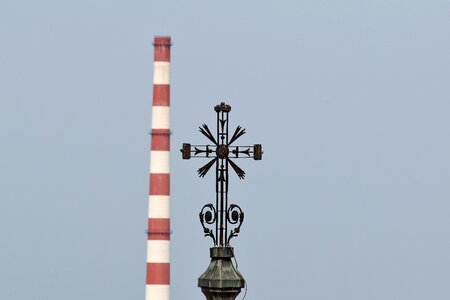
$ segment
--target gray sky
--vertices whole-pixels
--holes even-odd
[[[232,177],[230,199],[242,206],[247,216],[239,238],[233,239],[240,270],[248,281],[247,299],[375,300],[448,300],[450,296],[450,188],[450,83],[450,3],[446,1],[253,1],[34,1],[1,0],[0,5],[0,137],[0,300],[144,299],[148,178],[148,132],[151,120],[153,35],[172,35],[172,178],[172,299],[203,299],[196,280],[208,265],[210,240],[203,237],[197,215],[202,205],[215,199],[212,175],[200,180],[195,173],[201,161],[183,161],[178,150],[182,142],[205,142],[197,127],[203,123],[214,124],[213,106],[224,100],[233,106],[230,123],[248,129],[241,143],[263,143],[265,154],[262,162],[246,161],[239,164],[248,173],[244,182]]]

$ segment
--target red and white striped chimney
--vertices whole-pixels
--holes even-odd
[[[170,219],[169,206],[170,184],[169,162],[170,144],[170,124],[169,120],[170,102],[170,87],[169,78],[171,37],[155,37],[154,42],[154,62],[153,95],[150,164],[149,212],[148,217],[147,273],[146,280],[146,300],[169,300],[170,276],[170,256],[169,252],[170,240]]]

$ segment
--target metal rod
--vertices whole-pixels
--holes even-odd
[[[219,176],[218,171],[219,173],[219,160],[217,160],[216,165],[216,208],[218,215],[219,219],[220,218],[219,206],[219,190],[218,192],[219,186],[219,180],[218,182],[219,177],[217,176]],[[216,142],[219,143],[219,112],[217,112],[217,125],[216,123],[217,128],[216,132],[217,132]],[[216,238],[219,237],[219,221],[218,223],[216,219]],[[216,243],[217,245],[217,240],[219,239],[216,239]]]

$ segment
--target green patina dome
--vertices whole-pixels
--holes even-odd
[[[234,266],[231,260],[234,256],[232,247],[214,247],[210,249],[211,261],[207,269],[198,279],[198,286],[202,288],[202,292],[207,296],[207,299],[234,299],[240,292],[241,288],[245,287],[245,280],[238,270]]]

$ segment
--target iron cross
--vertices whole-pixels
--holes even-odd
[[[217,131],[215,137],[205,123],[199,127],[200,132],[213,144],[195,145],[184,143],[181,150],[183,159],[198,158],[210,158],[210,161],[198,169],[198,175],[203,178],[214,165],[216,170],[216,201],[215,206],[211,203],[205,205],[202,209],[199,215],[202,226],[204,230],[205,236],[210,236],[213,240],[215,246],[225,247],[229,245],[230,239],[238,235],[244,218],[244,214],[241,208],[235,204],[228,204],[229,166],[233,169],[240,179],[244,179],[246,173],[231,159],[238,158],[252,158],[255,160],[261,160],[263,152],[261,144],[255,144],[252,146],[238,146],[233,143],[247,132],[241,126],[237,126],[233,134],[229,137],[229,122],[228,115],[231,110],[231,106],[223,102],[213,108],[217,114]],[[211,229],[206,227],[205,223],[210,225],[215,224],[215,232]],[[229,224],[237,226],[230,231],[227,229]]]

